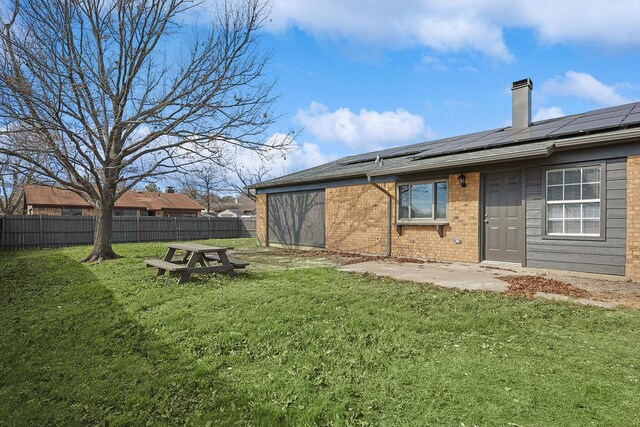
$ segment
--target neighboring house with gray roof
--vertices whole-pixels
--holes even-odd
[[[257,197],[257,228],[259,241],[264,245],[321,248],[367,254],[421,258],[430,260],[474,262],[499,261],[534,267],[609,274],[640,278],[640,102],[531,123],[531,79],[512,83],[513,125],[508,127],[352,156],[255,185]]]

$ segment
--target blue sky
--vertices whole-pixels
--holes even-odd
[[[567,115],[640,100],[640,0],[595,1],[561,0],[515,1],[497,0],[471,1],[274,0],[270,23],[264,30],[263,45],[275,53],[268,69],[269,76],[278,79],[277,91],[282,95],[276,110],[283,118],[270,130],[273,135],[293,129],[303,129],[295,142],[295,152],[272,160],[274,176],[296,171],[347,155],[511,125],[511,82],[527,77],[534,81],[532,114],[538,119]]]

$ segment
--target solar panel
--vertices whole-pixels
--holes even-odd
[[[464,149],[469,149],[496,144],[502,141],[507,142],[513,142],[513,137],[517,132],[510,129],[502,133],[497,133],[489,135],[479,140],[465,146]]]
[[[630,104],[625,104],[613,106],[591,111],[589,112],[583,113],[583,115],[596,115],[612,111],[630,109],[637,105],[637,103],[628,103]]]
[[[537,122],[515,134],[513,137],[513,142],[519,142],[546,138],[550,133],[559,129],[572,121],[576,117],[568,117],[564,118],[560,118],[556,119],[552,122]]]
[[[551,136],[557,136],[575,133],[581,133],[610,128],[619,127],[623,118],[619,116],[611,117],[584,122],[578,122],[576,123],[572,122],[556,131],[550,133]]]
[[[400,147],[403,149],[391,149],[383,150],[376,152],[368,153],[364,155],[354,156],[347,158],[339,164],[346,165],[368,162],[371,161],[375,161],[379,156],[383,159],[387,159],[395,157],[407,156],[419,153],[424,149],[418,148]]]
[[[582,133],[616,127],[632,125],[640,123],[640,103],[635,103],[606,108],[582,114],[557,118],[536,122],[526,129],[517,130],[510,128],[502,128],[401,147],[382,150],[344,159],[340,164],[349,165],[373,161],[379,156],[383,159],[387,159],[399,157],[408,157],[412,160],[417,160],[460,152],[495,147],[522,142]]]
[[[563,116],[565,117],[560,117],[543,121],[535,122],[528,128],[522,130],[524,131],[535,128],[538,129],[556,129],[571,121],[575,120],[576,116]]]
[[[633,114],[629,114],[622,122],[621,124],[626,125],[631,125],[640,123],[640,111],[637,111],[639,112]]]
[[[587,115],[581,116],[574,120],[571,124],[584,123],[611,118],[620,118],[621,121],[628,113],[631,109],[626,110],[620,110],[612,111],[601,114]]]
[[[480,140],[486,136],[494,133],[498,131],[502,131],[504,129],[494,130],[492,130],[466,135],[460,137],[447,139],[437,146],[423,151],[417,155],[411,158],[415,160],[436,156],[453,152],[460,151],[461,148],[466,146],[475,141]]]

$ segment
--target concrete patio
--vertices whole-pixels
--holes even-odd
[[[422,283],[428,283],[443,287],[467,290],[477,290],[504,293],[508,288],[508,284],[504,281],[497,278],[497,276],[510,274],[519,274],[508,269],[495,270],[484,268],[478,264],[454,263],[400,263],[381,261],[370,261],[341,267],[341,270],[354,272],[365,273]]]
[[[499,279],[500,276],[541,276],[569,283],[575,286],[592,291],[596,290],[598,295],[602,294],[607,301],[582,298],[573,298],[558,294],[539,292],[535,294],[536,297],[554,300],[574,302],[579,304],[609,308],[614,308],[619,304],[604,296],[610,292],[627,292],[631,295],[637,295],[640,290],[638,284],[629,282],[622,278],[610,276],[542,269],[526,268],[515,264],[491,262],[484,262],[479,264],[459,263],[439,263],[435,262],[419,263],[404,263],[381,260],[379,261],[370,261],[339,267],[344,271],[360,273],[367,273],[391,278],[435,285],[441,287],[465,290],[504,293],[509,289],[509,284],[503,280]]]

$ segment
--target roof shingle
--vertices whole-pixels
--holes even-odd
[[[203,208],[199,204],[184,194],[174,193],[141,192],[131,191],[127,191],[115,203],[115,208],[126,208],[145,209],[149,211],[170,210],[200,210]],[[60,188],[54,187],[35,185],[28,185],[23,188],[25,192],[26,203],[29,205],[40,206],[60,206],[90,208],[91,205],[74,192]]]

